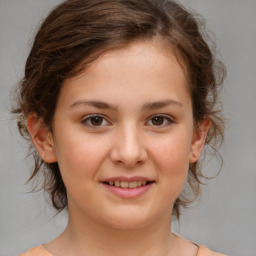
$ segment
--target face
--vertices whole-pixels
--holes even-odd
[[[142,227],[162,219],[170,218],[172,211],[172,206],[181,191],[187,176],[189,163],[196,161],[200,154],[205,136],[205,132],[194,132],[191,100],[184,72],[173,54],[163,52],[161,48],[150,42],[137,42],[123,49],[115,50],[106,53],[102,56],[88,69],[78,76],[65,81],[59,97],[54,118],[52,140],[52,151],[46,152],[46,157],[52,161],[57,161],[65,184],[67,189],[70,217],[75,218],[79,216],[106,225],[119,228],[133,228]]]

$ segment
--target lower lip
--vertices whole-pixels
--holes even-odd
[[[112,186],[104,183],[102,183],[107,189],[118,196],[122,198],[130,199],[139,197],[146,193],[148,191],[149,191],[153,184],[153,182],[146,185],[135,188],[124,188]]]

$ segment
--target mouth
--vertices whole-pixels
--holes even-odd
[[[138,176],[134,177],[126,177],[123,176],[119,177],[114,177],[101,181],[101,182],[107,190],[122,198],[128,199],[132,199],[137,198],[148,192],[152,188],[155,181],[148,178]]]
[[[154,182],[152,181],[141,180],[135,181],[130,181],[132,182],[124,181],[117,180],[115,181],[108,181],[102,182],[107,185],[116,187],[121,188],[125,188],[134,189],[139,187],[148,185]]]

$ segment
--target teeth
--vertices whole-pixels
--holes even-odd
[[[136,188],[138,186],[136,181],[132,182],[129,183],[129,188]]]
[[[121,183],[121,187],[124,188],[128,188],[128,182],[126,182],[122,181]]]
[[[114,184],[114,186],[119,187],[120,187],[120,182],[119,181],[115,181]]]
[[[108,184],[112,186],[126,188],[132,188],[130,189],[136,188],[141,186],[145,186],[147,182],[148,181],[135,181],[131,182],[121,181],[109,181]]]

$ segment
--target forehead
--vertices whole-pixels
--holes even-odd
[[[133,97],[133,99],[138,98],[139,95],[149,99],[152,97],[163,97],[163,95],[169,93],[172,89],[172,97],[176,97],[176,94],[189,94],[186,79],[184,71],[173,52],[164,50],[163,46],[151,41],[139,41],[122,48],[108,51],[95,60],[90,67],[86,68],[82,73],[75,77],[65,80],[62,88],[61,95],[63,98],[68,92],[69,96],[90,93],[96,98],[98,94],[102,98],[105,91],[105,98],[118,94],[124,98]],[[130,92],[136,92],[135,96]]]
[[[128,74],[128,66],[132,67],[133,65],[140,64],[142,68],[137,70],[142,76],[143,74],[142,70],[147,71],[148,68],[152,71],[149,73],[155,73],[159,71],[167,71],[166,74],[170,73],[170,75],[173,75],[171,71],[175,70],[176,73],[183,73],[185,79],[186,81],[186,69],[181,57],[178,54],[177,50],[173,50],[169,43],[162,39],[153,39],[151,40],[138,40],[125,45],[120,47],[105,51],[106,52],[102,51],[103,53],[93,61],[87,61],[87,58],[77,68],[78,74],[68,79],[68,83],[71,80],[75,81],[86,74],[90,74],[98,72],[104,75],[109,74],[106,72],[116,70],[120,67],[125,66]],[[84,63],[88,64],[84,66],[83,68]],[[170,70],[166,70],[167,67]]]

